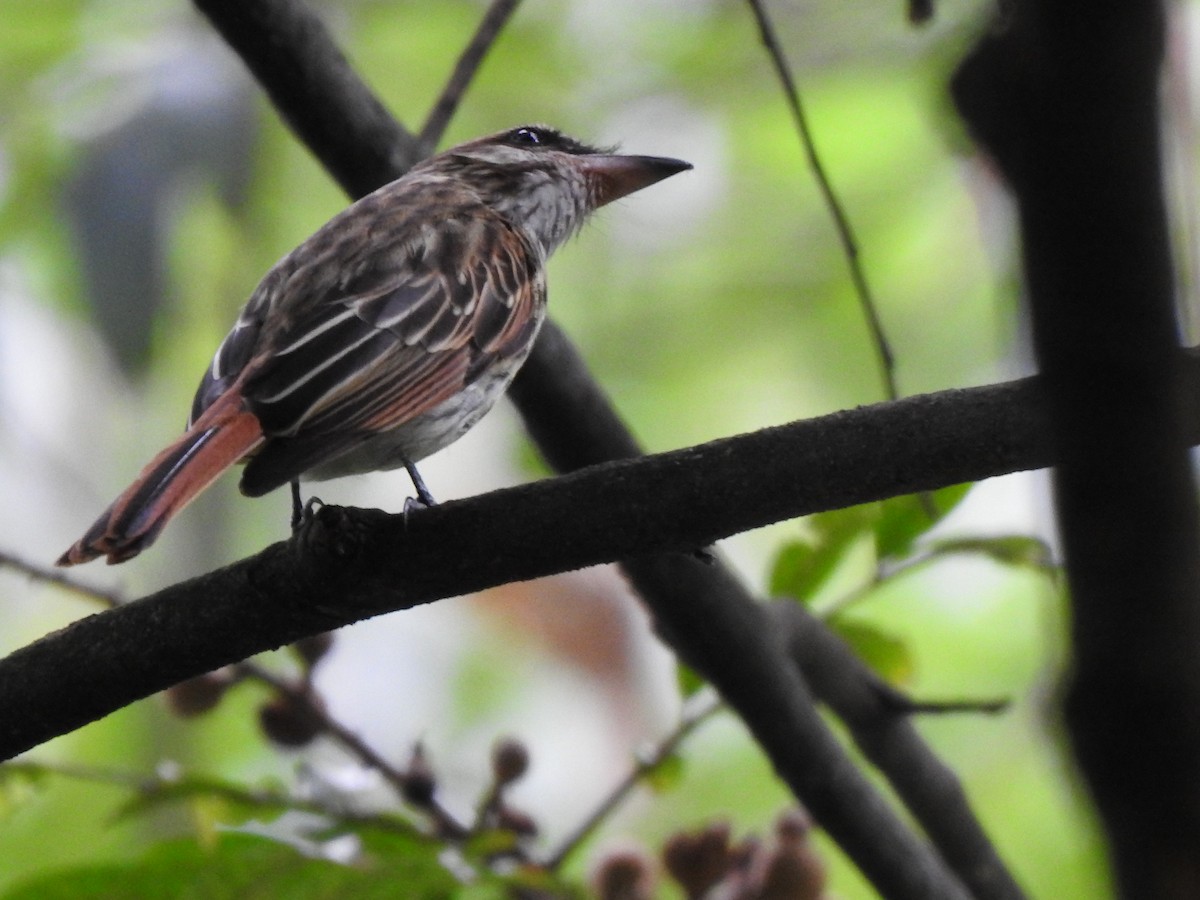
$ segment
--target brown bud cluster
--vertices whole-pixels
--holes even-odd
[[[733,900],[825,900],[826,866],[808,839],[813,824],[800,809],[783,813],[777,821],[773,840],[764,842],[749,837],[735,844],[730,842],[731,832],[728,823],[718,821],[697,832],[677,834],[668,839],[663,850],[663,864],[673,879],[679,883],[689,900],[697,900],[715,893]]]

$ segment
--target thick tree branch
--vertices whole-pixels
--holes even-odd
[[[312,634],[380,614],[500,584],[615,560],[687,551],[748,529],[810,513],[1048,464],[1036,382],[1028,381],[920,396],[807,420],[662,454],[610,462],[565,475],[401,515],[326,506],[300,534],[247,559],[119,608],[88,617],[0,661],[0,756],[5,758],[175,683]],[[718,583],[716,608],[695,616],[700,589],[684,591],[676,573],[652,577],[642,562],[628,562],[668,641],[722,689],[723,670],[742,664],[720,623],[763,614],[757,604],[736,600],[722,569],[688,557],[698,572]]]
[[[1118,877],[1125,897],[1200,897],[1200,521],[1187,445],[1196,399],[1181,388],[1168,229],[1162,187],[1158,82],[1165,34],[1162,3],[1081,4],[1056,0],[1020,0],[1010,5],[1005,26],[990,33],[965,62],[956,79],[956,98],[967,122],[998,162],[1017,196],[1037,355],[1046,380],[1051,436],[1060,451],[1055,477],[1056,506],[1073,600],[1074,670],[1064,710],[1075,750],[1112,840]]]

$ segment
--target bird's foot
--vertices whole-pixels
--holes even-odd
[[[318,507],[325,505],[319,497],[311,496],[306,501],[301,498],[299,481],[291,481],[291,488],[292,508],[291,527],[293,533],[311,519]]]
[[[427,508],[437,505],[436,502],[414,464],[405,461],[405,467],[416,490],[418,495],[416,499],[422,506]],[[408,503],[414,500],[410,497],[405,506],[406,513],[409,508]]]
[[[430,508],[436,505],[430,496],[428,500],[422,497],[407,497],[404,503],[402,513],[405,529],[407,529],[409,516],[412,512]]]

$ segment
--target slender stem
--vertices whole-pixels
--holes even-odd
[[[8,551],[0,549],[0,567],[6,567],[22,573],[37,581],[51,584],[90,600],[95,600],[110,606],[118,606],[123,599],[116,593],[102,588],[90,586],[75,580],[62,571],[28,561]]]
[[[937,554],[927,553],[920,556],[900,562],[885,573],[878,565],[875,570],[868,579],[820,608],[817,612],[820,618],[826,621],[858,602],[889,581],[925,567],[939,558]]]
[[[895,375],[895,358],[888,341],[871,291],[861,263],[859,250],[853,229],[827,175],[817,152],[798,89],[782,48],[761,0],[747,0],[756,20],[762,41],[768,52],[784,90],[798,131],[802,146],[826,206],[832,218],[848,264],[850,276],[864,313],[880,363],[881,372],[888,399],[898,399],[899,393]]]
[[[985,700],[966,699],[958,700],[916,700],[898,694],[887,701],[895,704],[897,711],[907,714],[957,714],[962,713],[995,715],[1005,711],[1011,706],[1011,699],[1001,697]]]
[[[591,813],[560,845],[547,859],[545,864],[546,870],[555,871],[572,852],[596,830],[610,814],[650,772],[663,763],[696,728],[725,706],[715,693],[705,692],[690,699],[685,707],[679,722],[674,730],[646,755],[638,756],[630,770]]]
[[[493,0],[471,40],[458,60],[456,66],[421,130],[418,140],[425,153],[432,153],[437,145],[484,58],[521,0]]]
[[[266,668],[251,661],[244,661],[233,668],[243,677],[263,683],[319,721],[323,731],[367,767],[376,770],[403,800],[407,798],[405,792],[409,779],[406,773],[392,764],[351,729],[333,717],[319,704],[313,702],[311,693],[298,687]],[[431,799],[426,809],[435,821],[440,835],[453,838],[465,836],[469,830],[435,799]]]

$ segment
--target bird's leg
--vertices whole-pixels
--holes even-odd
[[[404,464],[418,495],[416,499],[410,498],[405,502],[405,512],[409,510],[410,506],[417,506],[430,507],[435,506],[436,502],[414,464],[406,460]]]
[[[293,479],[290,483],[292,506],[291,528],[294,532],[299,528],[304,516],[304,505],[300,491],[300,483],[298,479]]]

